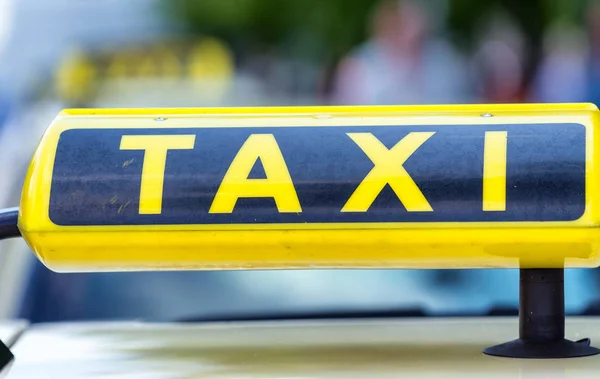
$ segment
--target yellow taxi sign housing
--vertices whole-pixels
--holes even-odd
[[[51,269],[62,272],[116,270],[301,268],[372,268],[597,267],[600,244],[600,213],[598,109],[592,104],[514,105],[330,107],[66,110],[60,113],[44,135],[29,169],[21,200],[19,228],[34,252]]]

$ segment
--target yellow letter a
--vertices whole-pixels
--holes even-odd
[[[298,212],[302,211],[292,180],[283,157],[273,134],[252,134],[245,142],[235,157],[226,173],[210,208],[209,213],[232,213],[239,198],[261,198],[270,197],[274,198],[277,208],[280,213]],[[259,157],[262,162],[266,177],[265,179],[249,179],[248,176]]]

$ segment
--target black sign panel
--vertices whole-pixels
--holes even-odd
[[[49,214],[52,221],[59,225],[221,224],[300,223],[530,221],[565,221],[579,219],[585,208],[586,133],[583,124],[527,124],[517,125],[302,127],[138,129],[75,129],[62,132],[57,148],[51,190]],[[274,197],[240,197],[231,213],[208,213],[219,187],[238,151],[251,135],[272,134],[284,159],[301,207],[301,212],[279,212]],[[402,164],[431,207],[431,211],[409,211],[389,184],[383,188],[365,212],[341,212],[344,205],[375,165],[368,155],[347,133],[370,133],[388,149],[392,149],[402,139],[414,132],[434,132]],[[122,137],[133,135],[196,135],[193,149],[175,149],[167,151],[162,194],[162,208],[159,214],[140,214],[140,195],[144,150],[124,150],[120,148]],[[483,209],[484,144],[486,131],[506,131],[506,166],[505,211],[487,211]],[[248,179],[265,178],[264,162],[256,158]]]

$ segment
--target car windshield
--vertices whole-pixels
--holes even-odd
[[[0,0],[0,162],[0,207],[17,206],[27,166],[42,133],[61,109],[71,107],[173,107],[314,105],[346,105],[568,102],[600,103],[600,3],[595,1],[511,2],[496,0],[473,2],[454,0],[305,0],[301,1],[227,0],[123,0],[89,1]],[[421,316],[438,315],[497,315],[517,313],[519,276],[517,269],[441,270],[301,270],[185,272],[142,272],[59,274],[51,272],[36,260],[22,240],[0,243],[0,317],[21,317],[36,322],[75,320],[135,319],[170,321],[302,317],[337,315]],[[596,314],[600,309],[600,272],[595,269],[566,270],[566,311],[573,314]]]

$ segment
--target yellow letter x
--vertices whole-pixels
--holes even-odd
[[[358,145],[374,164],[373,168],[362,181],[341,210],[343,212],[366,212],[372,204],[386,184],[389,184],[408,212],[432,211],[430,204],[403,166],[406,160],[426,141],[432,136],[435,132],[412,132],[397,143],[390,151],[374,136],[370,133],[348,133],[349,137]]]

